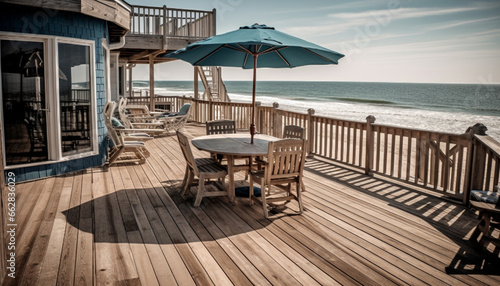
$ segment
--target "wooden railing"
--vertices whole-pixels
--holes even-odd
[[[183,37],[198,38],[203,39],[215,35],[215,10],[209,11],[178,9],[167,8],[166,6],[160,7],[138,6],[132,6],[130,30],[129,34],[136,35],[146,35],[170,37]]]
[[[499,182],[500,168],[500,143],[488,136],[482,134],[481,126],[475,126],[462,134],[447,133],[378,124],[373,116],[368,116],[365,121],[356,121],[339,119],[315,115],[313,109],[309,109],[307,114],[279,109],[277,102],[272,106],[262,106],[258,103],[256,107],[256,126],[259,133],[281,137],[284,125],[297,125],[305,128],[309,155],[320,156],[361,168],[368,176],[375,173],[412,184],[452,197],[462,200],[464,204],[468,203],[471,189],[497,191]],[[178,110],[186,101],[192,103],[191,120],[202,123],[212,120],[223,119],[235,119],[238,129],[249,129],[250,121],[251,103],[217,102],[193,99],[186,97],[156,97],[156,102],[168,101],[173,103],[174,110]],[[148,103],[149,97],[128,99],[132,103]]]

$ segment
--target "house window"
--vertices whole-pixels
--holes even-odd
[[[0,33],[0,66],[1,70],[0,85],[0,114],[2,118],[4,165],[6,169],[24,167],[74,159],[98,154],[97,141],[97,122],[95,89],[94,54],[95,48],[94,41],[57,37],[8,33]]]
[[[90,50],[89,46],[78,45],[65,43],[58,43],[59,85],[60,117],[61,143],[62,152],[63,156],[90,151],[92,146],[91,125],[91,90],[90,55]]]

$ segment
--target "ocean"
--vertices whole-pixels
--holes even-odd
[[[414,83],[382,83],[360,82],[301,82],[279,81],[261,81],[257,83],[256,100],[265,105],[271,105],[275,102],[279,103],[280,108],[306,113],[309,108],[313,108],[316,115],[322,115],[342,119],[362,121],[370,114],[376,117],[376,123],[445,132],[464,133],[468,127],[480,122],[488,128],[487,134],[500,141],[500,85],[482,84],[436,84]],[[161,95],[193,96],[193,81],[155,81],[155,93]],[[231,100],[237,102],[251,102],[252,81],[225,81],[226,87]],[[148,89],[149,81],[133,81],[134,88],[141,89]],[[204,91],[200,81],[200,94]]]

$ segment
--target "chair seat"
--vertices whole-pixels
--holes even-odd
[[[194,204],[195,207],[199,206],[204,197],[227,196],[228,194],[227,188],[223,186],[225,177],[227,176],[227,170],[212,158],[194,158],[191,149],[190,143],[186,136],[181,132],[177,130],[177,138],[187,164],[186,169],[186,173],[183,182],[183,189],[180,195],[185,195],[190,189],[193,184],[194,186],[194,178],[198,177],[198,186],[196,198]],[[214,189],[209,189],[206,184],[210,182],[210,179],[218,179],[218,181],[214,182],[218,188]]]
[[[208,178],[218,177],[227,175],[227,169],[223,166],[219,164],[211,158],[196,158],[195,161],[196,164],[200,173],[205,173],[205,177]]]
[[[281,184],[298,182],[299,179],[297,174],[293,176],[286,176],[284,177],[271,179],[270,182],[274,184]],[[265,178],[265,174],[264,170],[260,170],[256,171],[252,171],[251,174],[254,178],[255,179],[260,179],[258,180]]]

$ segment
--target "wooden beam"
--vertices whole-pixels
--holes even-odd
[[[129,97],[132,97],[133,95],[133,67],[136,65],[129,65]]]
[[[146,50],[142,52],[141,52],[130,57],[128,59],[129,63],[131,61],[139,60],[140,59],[149,58],[150,55],[154,53],[154,51],[150,50]],[[149,63],[149,59],[147,59],[148,64]]]

